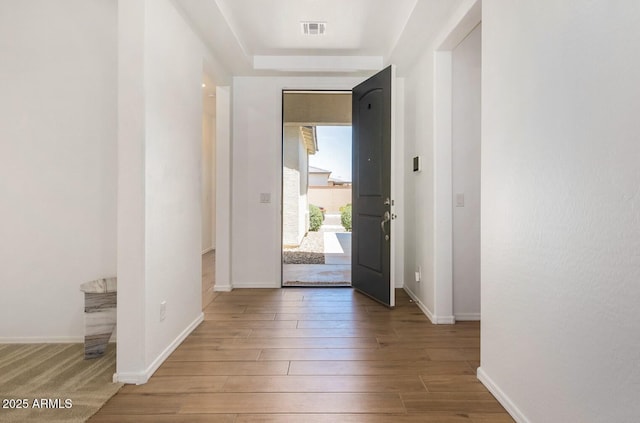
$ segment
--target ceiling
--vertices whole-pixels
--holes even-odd
[[[438,28],[464,0],[174,0],[178,6],[215,55],[232,75],[280,75],[284,74],[319,75],[368,75],[392,62],[412,60],[418,43],[429,43]],[[326,35],[302,35],[301,21],[326,22]]]

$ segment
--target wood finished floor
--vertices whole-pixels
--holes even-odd
[[[423,422],[466,423],[513,422],[509,415],[476,378],[475,373],[479,363],[479,323],[464,322],[453,325],[432,325],[403,290],[396,291],[397,307],[391,311],[349,288],[289,288],[285,289],[246,289],[217,294],[205,310],[205,320],[165,362],[146,385],[126,385],[89,422],[149,422],[278,423],[282,422],[411,423]]]
[[[215,250],[202,254],[202,306],[203,310],[209,305],[216,295],[214,290],[215,280]]]

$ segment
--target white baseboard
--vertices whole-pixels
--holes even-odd
[[[113,378],[114,382],[120,382],[139,385],[144,384],[148,381],[155,372],[171,354],[204,319],[204,314],[200,313],[198,317],[193,321],[175,338],[143,372],[122,372],[114,374]]]
[[[145,384],[151,376],[146,377],[146,372],[115,372],[112,378],[113,383],[123,383],[139,385]]]
[[[271,282],[251,282],[249,283],[245,283],[241,284],[235,283],[233,285],[234,290],[235,289],[250,288],[267,288],[272,289],[277,288],[281,288],[281,286],[279,282],[275,284]]]
[[[203,255],[215,250],[213,247],[208,247],[210,248],[207,248],[202,251],[202,255]]]
[[[412,299],[416,303],[420,309],[429,319],[433,324],[455,324],[455,316],[438,316],[433,314],[419,299],[406,285],[403,288]]]
[[[456,320],[455,316],[434,316],[435,322],[435,324],[455,324]]]
[[[221,285],[215,284],[213,288],[213,291],[216,292],[228,292],[232,291],[233,287],[230,285]]]
[[[433,314],[432,313],[419,299],[411,290],[406,284],[403,288],[411,298],[418,306],[423,313],[427,316],[432,323],[435,323]]]
[[[485,372],[481,366],[477,370],[477,378],[492,394],[517,423],[531,423],[511,400],[495,383]]]
[[[456,321],[480,321],[481,319],[481,314],[479,313],[456,313],[454,317]]]
[[[65,336],[63,337],[0,337],[0,344],[23,344],[46,343],[84,343],[84,336]]]

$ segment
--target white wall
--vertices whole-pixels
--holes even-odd
[[[83,296],[79,289],[81,282],[116,275],[116,108],[117,60],[116,3],[112,1],[67,0],[62,8],[59,2],[33,0],[28,2],[0,2],[0,237],[0,287],[0,342],[48,342],[81,341],[84,335]]]
[[[183,338],[202,320],[201,303],[201,193],[202,116],[203,112],[201,78],[208,51],[169,0],[127,0],[119,2],[120,70],[119,99],[121,107],[119,113],[119,216],[118,265],[119,290],[118,319],[120,323],[118,350],[118,380],[143,384]],[[166,319],[160,320],[160,304],[166,300]]]
[[[637,53],[640,42],[640,4],[634,0],[584,2],[571,0],[538,2],[485,1],[483,5],[482,230],[482,316],[480,377],[503,401],[520,422],[635,422],[640,414],[638,395],[640,384],[640,318],[637,307],[640,296],[640,171],[639,112],[640,108],[640,57]]]
[[[434,158],[433,145],[433,69],[434,65],[432,48],[425,45],[425,51],[412,68],[408,71],[404,71],[405,76],[404,131],[405,140],[404,149],[405,167],[404,192],[405,206],[404,210],[405,222],[404,265],[404,285],[427,314],[434,315],[434,267],[433,258],[434,216],[433,209],[434,193],[433,186],[434,182],[433,163]],[[412,158],[415,156],[420,156],[422,161],[422,171],[413,173]],[[415,282],[415,273],[420,267],[422,278],[421,282]]]
[[[452,51],[452,151],[453,235],[452,244],[453,312],[456,320],[480,320],[480,140],[481,76],[481,27],[478,26]],[[460,194],[462,202],[458,203]]]
[[[282,128],[281,103],[282,89],[350,89],[365,78],[329,77],[235,77],[233,84],[233,125],[232,208],[233,212],[232,227],[232,279],[234,287],[281,287],[281,220]],[[271,204],[260,203],[260,193],[271,193]]]

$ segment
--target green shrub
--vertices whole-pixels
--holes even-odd
[[[352,206],[351,204],[347,204],[347,205],[340,207],[341,217],[341,223],[345,230],[350,231],[352,230]]]
[[[323,220],[323,215],[319,207],[313,205],[309,205],[309,221],[310,225],[309,230],[312,231],[318,231],[322,224]]]

